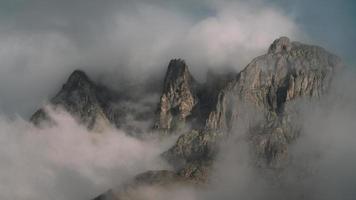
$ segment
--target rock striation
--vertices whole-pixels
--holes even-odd
[[[180,59],[171,60],[164,79],[162,91],[156,111],[153,124],[153,130],[167,135],[176,133],[180,134],[174,145],[161,155],[174,167],[173,171],[150,171],[138,176],[129,184],[131,188],[141,184],[150,185],[158,184],[163,185],[178,182],[204,183],[208,181],[210,171],[219,150],[219,144],[232,137],[238,132],[243,132],[246,139],[254,155],[256,166],[260,168],[275,170],[283,169],[288,163],[289,158],[288,151],[289,145],[297,139],[302,128],[300,124],[295,123],[299,117],[296,102],[303,100],[317,100],[328,92],[334,75],[342,66],[341,60],[321,47],[294,42],[285,36],[275,40],[270,46],[265,54],[255,58],[239,73],[227,75],[221,75],[209,74],[206,83],[198,83],[191,74],[186,63]],[[99,127],[113,125],[121,129],[127,123],[124,119],[127,114],[135,113],[134,109],[127,109],[127,104],[121,103],[132,100],[124,98],[119,94],[90,80],[84,72],[77,70],[72,73],[60,91],[50,102],[54,106],[63,108],[77,118],[80,123],[85,124],[90,130]],[[40,109],[31,117],[31,121],[37,125],[44,121],[51,121],[45,109]],[[120,199],[119,196],[126,192],[121,188],[119,194],[111,191],[100,196],[95,199]],[[142,115],[148,118],[153,115]]]
[[[334,74],[342,65],[339,58],[320,47],[302,44],[298,42],[291,42],[287,37],[281,37],[273,42],[266,54],[256,58],[234,77],[225,81],[216,94],[211,96],[213,102],[207,111],[204,127],[199,130],[193,130],[181,135],[175,145],[163,154],[174,165],[181,170],[188,170],[192,168],[199,168],[200,163],[210,163],[216,153],[219,141],[231,134],[243,124],[248,124],[246,128],[246,134],[256,155],[256,164],[260,166],[277,169],[282,167],[288,162],[288,145],[298,136],[301,127],[292,122],[298,117],[297,110],[293,108],[293,103],[299,99],[319,99],[329,88]]]
[[[140,134],[146,131],[141,126],[135,128],[135,124],[138,124],[143,121],[147,121],[146,117],[150,118],[154,114],[150,114],[154,108],[150,108],[147,102],[139,102],[126,95],[95,82],[88,77],[86,73],[80,70],[75,70],[69,77],[58,93],[49,101],[49,105],[55,109],[63,109],[69,113],[81,124],[85,126],[90,130],[97,132],[101,132],[110,127],[116,127],[124,130],[130,134]],[[45,108],[41,108],[33,114],[29,121],[38,126],[46,125],[49,121],[50,125],[55,123],[51,118]]]
[[[334,74],[343,66],[338,57],[317,46],[308,45],[297,42],[292,42],[286,37],[281,37],[272,43],[266,54],[253,59],[242,71],[233,76],[210,78],[206,84],[198,84],[190,80],[194,80],[188,72],[186,65],[181,61],[173,60],[168,68],[158,112],[159,119],[157,127],[165,128],[168,132],[172,131],[172,119],[178,116],[181,121],[198,124],[190,129],[184,130],[182,134],[171,148],[162,154],[174,167],[176,175],[199,184],[208,181],[210,171],[219,148],[219,143],[227,139],[244,125],[246,137],[254,154],[256,166],[265,169],[278,170],[284,168],[288,163],[288,145],[298,138],[301,126],[295,122],[298,117],[298,111],[293,105],[299,100],[317,100],[328,91]],[[179,109],[179,105],[190,105],[183,109]]]
[[[101,99],[98,96],[98,91],[100,88],[92,81],[89,78],[84,72],[79,70],[75,70],[69,77],[67,81],[63,86],[61,90],[57,94],[57,95],[50,100],[51,105],[63,108],[79,120],[79,122],[91,129],[99,130],[106,126],[110,124],[108,119],[102,107]],[[38,125],[42,122],[51,120],[49,116],[44,109],[41,109],[34,113],[30,120],[35,124]]]
[[[198,85],[190,73],[186,64],[184,60],[178,59],[170,60],[164,81],[163,90],[158,108],[158,119],[156,123],[154,128],[160,130],[164,132],[171,132],[182,129],[185,127],[188,117],[192,115],[193,108],[198,104],[197,89]]]

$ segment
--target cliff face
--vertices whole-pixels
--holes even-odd
[[[241,115],[238,107],[243,107],[243,104],[249,104],[255,107],[262,112],[270,112],[270,114],[279,115],[283,115],[285,104],[300,97],[312,98],[321,96],[328,88],[334,71],[341,66],[340,60],[320,47],[307,45],[296,42],[290,42],[288,38],[283,37],[274,41],[270,47],[267,54],[256,58],[243,70],[238,74],[234,80],[230,81],[227,85],[219,94],[219,100],[216,105],[215,109],[208,118],[206,126],[210,129],[227,129],[231,128],[231,121],[233,121]]]
[[[189,170],[199,159],[201,163],[209,163],[216,151],[220,140],[235,132],[239,125],[247,124],[247,135],[257,158],[257,165],[272,168],[281,168],[288,160],[288,145],[299,135],[300,127],[292,121],[299,116],[292,104],[298,99],[316,99],[320,97],[328,90],[334,73],[342,65],[340,60],[320,47],[307,45],[296,42],[290,42],[288,38],[283,37],[274,41],[266,54],[256,58],[243,70],[234,77],[224,82],[224,86],[218,92],[216,97],[212,96],[216,100],[208,112],[204,127],[199,131],[189,131],[181,136],[173,147],[163,154],[164,156],[181,170]]]
[[[134,127],[135,123],[139,123],[148,119],[141,119],[145,117],[149,118],[154,115],[151,112],[151,105],[145,105],[149,103],[136,102],[126,95],[97,83],[90,79],[83,71],[75,70],[69,77],[58,93],[48,102],[55,110],[59,108],[63,109],[69,113],[81,124],[93,131],[100,132],[110,127],[114,127],[122,129],[131,134],[140,134],[145,131],[142,127]],[[44,108],[41,108],[32,115],[30,121],[36,125],[40,126],[49,122],[51,124],[55,123]]]
[[[51,99],[50,103],[56,107],[60,107],[64,109],[74,116],[78,121],[86,126],[90,129],[99,130],[110,124],[110,123],[103,110],[100,100],[97,95],[99,89],[97,85],[93,83],[85,73],[76,69],[70,76],[67,81],[60,90],[55,97]],[[50,117],[48,115],[44,109],[39,109],[31,118],[32,122],[38,125],[44,120],[51,121]]]
[[[161,155],[173,165],[174,171],[169,172],[165,171],[149,172],[135,179],[134,186],[141,182],[148,184],[155,184],[161,180],[176,182],[189,181],[196,183],[202,183],[208,180],[210,170],[219,149],[219,143],[239,131],[243,131],[256,159],[256,166],[273,170],[283,168],[288,161],[288,147],[298,136],[302,127],[293,120],[298,118],[298,110],[293,106],[299,99],[316,100],[328,91],[334,74],[342,65],[339,58],[320,47],[308,45],[297,42],[291,42],[287,37],[281,37],[273,42],[265,54],[254,59],[239,73],[227,76],[209,75],[206,83],[197,83],[183,60],[172,60],[169,64],[163,84],[163,88],[154,121],[153,129],[166,134],[181,133],[175,144]],[[74,71],[59,93],[51,100],[51,104],[62,107],[77,118],[90,129],[113,125],[119,128],[123,128],[125,115],[135,113],[126,106],[120,106],[125,100],[113,91],[94,83],[82,71]],[[32,116],[31,121],[36,124],[50,117],[41,109]],[[113,192],[106,194],[115,200]],[[105,199],[105,195],[101,195],[98,199]]]
[[[170,132],[184,128],[186,124],[186,120],[192,113],[193,108],[197,105],[198,101],[196,92],[197,88],[197,83],[191,75],[185,62],[179,59],[174,60],[170,61],[164,81],[163,91],[161,96],[160,101],[158,108],[158,119],[155,124],[155,128],[161,130],[165,132]]]

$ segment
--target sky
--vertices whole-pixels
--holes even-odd
[[[60,1],[56,0],[43,1],[39,0],[1,0],[0,6],[0,111],[9,115],[19,115],[28,118],[34,110],[53,96],[74,69],[83,69],[94,79],[108,82],[115,86],[142,82],[152,76],[157,77],[163,76],[166,67],[172,57],[185,59],[194,75],[203,81],[207,69],[219,71],[229,68],[238,71],[248,64],[252,58],[264,53],[273,40],[284,34],[294,40],[320,45],[340,56],[350,67],[356,62],[353,54],[356,34],[355,17],[355,3],[350,0],[333,1],[329,0],[299,1],[265,0],[228,0],[218,1],[212,0],[194,1],[150,0],[146,1],[138,0],[110,0],[96,1],[78,0],[74,1],[64,0]]]
[[[31,114],[56,94],[73,69],[82,69],[93,79],[117,89],[125,89],[128,85],[143,84],[152,79],[161,80],[171,58],[184,58],[193,74],[199,81],[204,81],[207,72],[240,71],[254,58],[265,53],[273,40],[281,36],[288,36],[292,40],[319,45],[340,56],[350,69],[354,69],[356,62],[354,54],[356,41],[356,2],[351,0],[245,0],[34,0],[0,0],[0,195],[0,199],[37,200],[89,199],[136,174],[151,169],[170,168],[158,155],[170,147],[177,138],[169,138],[163,141],[153,137],[142,140],[129,136],[122,130],[110,129],[102,134],[91,134],[65,112],[49,110],[52,117],[58,122],[58,126],[41,129],[34,127],[27,121]],[[356,151],[354,134],[356,117],[355,98],[356,73],[347,73],[340,78],[335,87],[323,100],[321,104],[302,104],[301,113],[305,132],[291,148],[291,153],[295,156],[297,164],[306,164],[319,172],[307,179],[297,183],[295,177],[286,177],[286,187],[283,193],[276,192],[253,172],[248,164],[246,144],[235,144],[236,140],[231,140],[232,144],[226,145],[216,171],[213,175],[214,179],[210,192],[204,193],[189,190],[159,191],[162,196],[154,196],[157,188],[147,190],[153,199],[187,199],[194,200],[226,197],[223,199],[260,199],[268,194],[271,199],[284,199],[285,195],[312,190],[313,199],[354,199],[356,179],[353,175],[356,164],[355,155]],[[292,170],[288,175],[299,175]],[[147,191],[142,191],[143,197],[147,197]]]

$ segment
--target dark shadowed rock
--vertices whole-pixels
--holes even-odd
[[[110,124],[102,108],[102,105],[97,95],[99,89],[97,85],[92,81],[89,78],[84,72],[79,70],[75,70],[69,77],[67,81],[63,86],[56,96],[51,99],[50,102],[55,108],[63,108],[79,120],[79,122],[85,125],[90,129],[94,129],[99,130],[107,126]],[[40,109],[31,117],[31,121],[36,124],[40,124],[42,120],[48,120],[49,116],[44,109]]]
[[[69,77],[58,93],[50,100],[49,104],[54,110],[59,109],[63,109],[69,113],[81,124],[85,125],[90,130],[99,131],[99,132],[108,127],[116,127],[122,129],[130,134],[141,134],[147,131],[147,129],[152,127],[152,124],[148,125],[142,123],[142,122],[146,123],[149,118],[153,118],[156,103],[150,102],[149,98],[139,98],[135,95],[129,94],[114,90],[100,84],[96,83],[89,78],[83,71],[75,70]],[[30,120],[33,123],[38,126],[49,124],[51,125],[56,124],[50,117],[45,108],[41,108],[33,114]],[[134,86],[138,88],[131,87],[125,88],[126,90],[139,91],[145,89],[138,86]]]

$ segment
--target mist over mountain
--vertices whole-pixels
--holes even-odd
[[[288,37],[281,37],[272,43],[265,54],[254,59],[239,73],[220,74],[209,72],[205,83],[197,81],[189,70],[188,64],[183,59],[172,59],[168,65],[165,76],[162,82],[160,98],[150,102],[142,100],[156,91],[149,89],[137,96],[133,93],[115,90],[92,81],[83,71],[75,70],[59,92],[50,101],[48,106],[39,110],[32,115],[30,121],[40,128],[56,126],[56,120],[52,118],[48,112],[64,110],[72,115],[76,121],[95,135],[113,128],[124,130],[129,136],[143,139],[149,137],[178,137],[173,145],[162,151],[160,157],[168,163],[170,167],[157,170],[149,170],[138,175],[133,180],[128,179],[95,199],[151,199],[147,195],[154,194],[164,199],[165,192],[170,191],[190,190],[189,194],[198,189],[195,199],[206,199],[203,187],[212,187],[217,179],[231,174],[235,179],[221,182],[236,181],[240,187],[239,178],[233,175],[241,170],[247,170],[246,178],[261,185],[255,194],[247,196],[246,191],[239,189],[239,193],[221,192],[216,193],[227,199],[239,197],[258,200],[263,195],[268,199],[277,198],[306,199],[319,199],[318,194],[297,184],[306,184],[305,180],[317,175],[320,169],[313,169],[315,160],[308,160],[320,152],[306,152],[305,156],[299,155],[299,145],[304,146],[303,137],[310,127],[303,119],[306,112],[304,107],[321,105],[332,93],[334,86],[345,69],[344,65],[339,58],[320,47],[290,41]],[[239,163],[231,163],[236,159],[244,159]],[[215,186],[213,190],[221,190],[220,186]],[[228,167],[228,172],[219,170]],[[148,87],[143,85],[140,89]],[[232,187],[237,183],[232,182]],[[181,198],[179,193],[177,198]]]
[[[355,60],[353,54],[355,3],[348,0],[328,1],[230,0],[192,0],[188,1],[154,0],[53,1],[4,1],[0,6],[0,199],[37,200],[66,200],[71,199],[94,200],[152,200],[269,199],[305,199],[309,200],[355,199],[356,137],[356,81]]]

